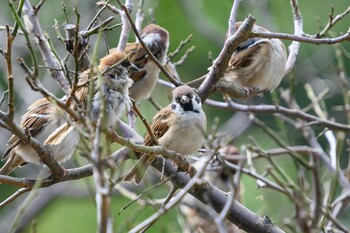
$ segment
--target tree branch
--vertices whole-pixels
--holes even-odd
[[[211,69],[207,75],[204,81],[200,86],[198,90],[198,93],[201,99],[203,103],[213,91],[215,86],[221,77],[222,77],[226,70],[230,59],[233,53],[239,45],[239,44],[248,39],[251,33],[252,28],[255,21],[254,16],[248,15],[247,17],[239,28],[232,36],[228,37],[225,42],[224,46],[219,55],[215,60],[213,64]]]
[[[23,8],[23,15],[24,23],[29,33],[33,33],[34,39],[39,48],[44,61],[45,65],[49,67],[53,67],[56,69],[48,69],[51,76],[59,85],[66,94],[69,90],[69,86],[65,78],[63,71],[59,70],[60,66],[58,61],[56,60],[54,56],[50,50],[50,47],[48,42],[44,35],[42,30],[38,19],[35,13],[29,0],[25,0]]]

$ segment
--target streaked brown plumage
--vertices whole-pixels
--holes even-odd
[[[287,57],[286,49],[281,40],[277,39],[254,38],[250,38],[241,44],[233,54],[226,72],[221,80],[222,82],[233,83],[236,87],[243,88],[251,88],[257,91],[262,92],[269,90],[272,91],[277,87],[283,78]],[[252,32],[270,32],[267,29],[255,24],[253,27]],[[235,25],[236,29],[243,23],[238,21]]]
[[[262,93],[266,91],[272,91],[277,88],[283,78],[287,59],[287,55],[286,48],[280,39],[273,39],[252,37],[240,44],[236,50],[232,55],[225,73],[218,83],[218,86],[223,86],[227,88],[233,86],[237,88],[246,89],[248,93],[252,92],[257,93]],[[188,82],[189,86],[198,87],[203,82],[204,77]],[[255,24],[252,29],[252,32],[270,32],[267,29]],[[236,30],[243,23],[238,21],[235,25]]]
[[[152,130],[160,145],[164,146],[166,148],[177,152],[183,155],[194,153],[203,145],[206,127],[206,116],[202,109],[200,99],[194,91],[189,87],[184,85],[176,88],[173,91],[173,99],[172,103],[159,111],[155,116],[151,125]],[[136,184],[140,182],[145,172],[155,158],[154,156],[144,154],[127,174],[124,181],[129,182],[134,181]],[[149,134],[147,132],[145,139],[144,144],[148,146],[155,145]]]
[[[143,47],[138,41],[134,43],[128,43],[125,49],[125,53],[129,54],[129,60],[132,64],[136,65],[139,69],[138,71],[130,71],[129,73],[130,77],[134,82],[130,89],[130,97],[137,101],[137,102],[149,97],[156,85],[159,75],[160,70],[158,66],[149,58],[146,51]],[[166,54],[169,46],[169,34],[167,30],[157,25],[153,24],[149,24],[141,31],[140,35],[142,39],[154,56],[158,59],[161,64],[165,63]],[[110,52],[116,51],[115,49],[111,49]]]
[[[78,89],[75,94],[81,106],[85,106],[87,98],[90,80],[96,80],[100,75],[101,79],[101,86],[96,86],[89,114],[92,120],[96,120],[99,115],[101,101],[105,98],[106,118],[104,124],[108,127],[112,126],[118,117],[123,113],[125,109],[130,107],[130,103],[128,90],[132,83],[132,80],[128,78],[127,68],[126,67],[129,63],[126,59],[126,54],[122,52],[116,52],[101,59],[98,67],[86,71],[81,74],[78,84]],[[20,126],[28,129],[31,135],[48,147],[54,159],[61,163],[70,158],[79,140],[79,135],[78,131],[74,130],[74,126],[68,123],[66,114],[62,114],[62,110],[59,109],[53,104],[45,98],[38,100],[28,107],[28,111],[23,115]],[[40,158],[30,146],[23,143],[17,136],[13,135],[9,140],[7,144],[7,149],[2,159],[7,159],[6,163],[0,170],[0,174],[8,174],[17,167],[26,163],[41,164]],[[74,101],[71,106],[75,110],[79,107]],[[121,62],[125,59],[126,63]],[[102,91],[98,91],[100,87]],[[101,95],[104,96],[101,100]]]

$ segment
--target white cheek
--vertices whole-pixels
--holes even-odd
[[[184,112],[181,106],[179,106],[181,105],[175,102],[172,103],[172,111],[176,113],[179,113],[180,114]],[[175,106],[175,108],[173,108],[174,104]]]
[[[157,33],[149,33],[144,39],[143,37],[143,41],[147,44],[155,43],[156,42],[160,41],[161,38],[159,34]]]

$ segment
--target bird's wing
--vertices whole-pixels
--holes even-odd
[[[65,137],[74,129],[74,125],[71,124],[67,122],[58,127],[53,133],[52,132],[44,142],[45,145],[56,145],[60,144]],[[85,106],[86,100],[89,90],[89,82],[93,79],[89,79],[91,70],[87,70],[80,75],[80,78],[78,84],[78,88],[76,92],[75,91],[75,95],[82,106]],[[72,108],[76,110],[77,109],[77,105],[73,105]]]
[[[168,131],[170,122],[170,117],[173,113],[171,109],[170,105],[161,110],[154,116],[153,121],[151,125],[151,128],[153,132],[156,139],[158,139],[160,138]],[[148,146],[155,145],[148,131],[145,137],[144,144]]]
[[[26,113],[23,115],[20,126],[22,128],[29,130],[30,134],[35,137],[36,134],[48,123],[48,119],[49,109],[52,105],[51,102],[44,98],[38,100],[29,106]],[[12,135],[10,139],[8,140],[7,144],[7,148],[2,158],[3,159],[7,158],[7,157],[14,147],[16,147],[21,141],[16,135]]]
[[[263,49],[263,48],[262,44],[265,42],[260,42],[234,53],[231,58],[229,62],[229,69],[234,70],[247,67],[251,65],[254,60],[254,57],[257,52],[262,52],[259,50]]]

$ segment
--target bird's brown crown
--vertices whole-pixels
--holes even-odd
[[[111,53],[100,59],[100,63],[99,68],[101,69],[112,66],[113,65],[121,61],[127,57],[127,54],[124,52],[119,51]]]
[[[180,86],[174,89],[172,93],[173,93],[173,97],[175,98],[179,96],[187,95],[189,93],[195,94],[194,90],[190,87],[187,85],[184,85]]]
[[[154,24],[150,24],[146,26],[142,29],[142,34],[147,33],[157,33],[161,35],[162,37],[167,38],[168,38],[168,31],[162,27],[161,27],[158,25]]]

